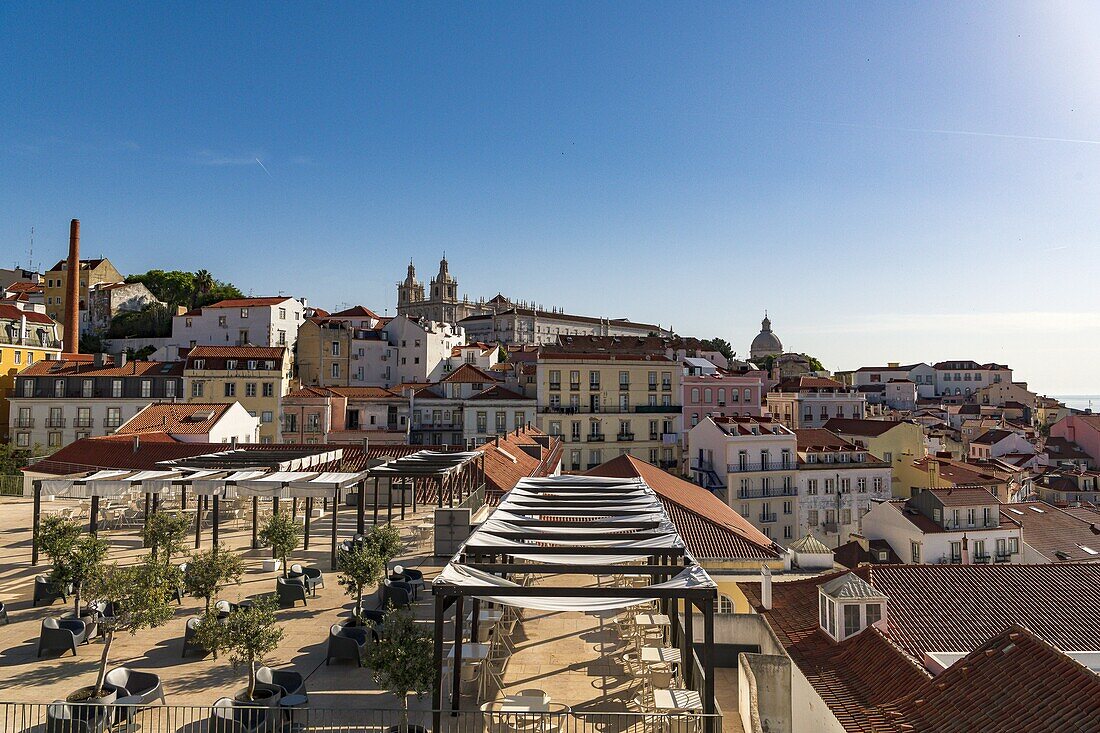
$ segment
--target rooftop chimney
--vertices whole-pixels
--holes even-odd
[[[132,448],[134,454],[138,453],[140,448],[140,437],[137,433],[133,435]]]
[[[79,239],[80,223],[78,219],[72,219],[70,225],[70,238],[68,256],[66,268],[65,317],[63,337],[63,349],[65,353],[74,354],[79,353],[79,286],[80,280]]]
[[[761,568],[761,605],[766,610],[772,609],[772,575],[770,567],[764,563]]]

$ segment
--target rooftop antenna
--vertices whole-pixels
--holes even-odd
[[[31,228],[30,237],[28,257],[28,270],[33,270],[33,251],[35,231],[35,227],[33,225]]]

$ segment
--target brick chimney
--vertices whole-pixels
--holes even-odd
[[[75,354],[79,352],[79,294],[80,276],[79,241],[80,223],[78,219],[72,219],[70,223],[70,238],[68,256],[66,268],[65,315],[63,338],[63,351],[67,354]]]

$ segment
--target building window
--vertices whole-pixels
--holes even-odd
[[[66,383],[64,379],[56,379],[54,385],[54,397],[65,397],[65,385]],[[28,397],[33,396],[33,380],[26,380],[23,382],[24,388],[24,396]]]
[[[273,420],[273,411],[263,411],[261,414],[261,422],[266,423],[271,423]]]
[[[866,485],[866,478],[861,477],[857,479],[857,493],[866,493],[867,488]]]
[[[248,318],[249,316],[249,309],[247,308],[241,308],[240,313],[240,317],[243,318]]]
[[[846,604],[843,606],[844,626],[844,637],[852,636],[860,631],[860,606],[856,604]]]
[[[478,434],[483,434],[487,433],[487,412],[481,411],[476,413],[476,429]]]
[[[226,382],[224,385],[224,397],[236,397],[236,384],[233,382]]]
[[[331,374],[332,378],[336,379],[340,378],[341,371],[339,363],[333,363],[331,366]]]
[[[265,397],[272,397],[274,394],[274,384],[270,382],[265,382],[262,386],[262,395]]]
[[[818,479],[809,479],[807,482],[807,495],[817,495],[818,491]]]
[[[227,326],[227,317],[223,315],[218,317],[218,325],[223,328]]]
[[[61,437],[62,437],[60,432],[50,432],[48,435],[48,446],[54,448],[59,448],[61,445]]]
[[[22,447],[28,447],[30,444],[30,437],[29,433],[22,432],[24,433],[17,433],[16,438],[16,442],[17,446]]]
[[[733,614],[735,611],[735,606],[731,598],[723,593],[719,595],[718,613],[723,614]]]
[[[869,626],[874,625],[880,621],[882,617],[882,604],[875,603],[865,605],[866,625]]]
[[[140,386],[140,393],[142,398],[148,398],[152,396],[152,380],[142,380]]]
[[[82,382],[82,397],[89,398],[94,396],[94,379],[83,379]]]
[[[107,416],[105,420],[105,427],[112,428],[117,428],[121,423],[121,410],[117,407],[111,407],[107,409]]]
[[[851,508],[845,508],[841,510],[841,523],[845,525],[851,524]]]
[[[175,398],[177,394],[176,390],[177,386],[175,381],[170,379],[165,382],[165,398]]]
[[[191,397],[204,397],[204,383],[200,381],[195,381],[197,382],[192,382]]]
[[[331,341],[331,356],[340,356],[340,341]]]
[[[819,521],[819,513],[817,509],[813,509],[808,511],[807,522],[812,527],[818,525]]]
[[[249,383],[245,383],[245,397],[256,397],[256,383],[247,382]]]
[[[284,308],[279,308],[279,319],[286,319],[286,309]]]
[[[700,395],[699,392],[699,388],[693,387],[691,390],[691,403],[695,404],[699,403],[699,399]]]

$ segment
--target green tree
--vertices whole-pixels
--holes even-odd
[[[173,311],[172,306],[159,303],[149,303],[139,310],[121,312],[113,318],[108,330],[108,338],[157,338],[171,335]]]
[[[408,725],[408,695],[415,694],[418,698],[430,691],[435,678],[433,654],[433,635],[416,622],[410,610],[390,610],[385,616],[385,632],[377,643],[366,645],[366,660],[376,684],[401,698],[403,706],[403,727]]]
[[[207,612],[196,631],[196,643],[213,652],[224,651],[228,653],[231,664],[235,669],[247,664],[248,674],[246,698],[252,701],[255,697],[256,675],[257,665],[267,664],[269,655],[275,651],[283,637],[283,631],[276,623],[277,601],[269,596],[256,599],[252,606],[240,608],[219,622],[217,613]]]
[[[72,584],[74,599],[74,615],[79,618],[81,607],[81,597],[86,586],[94,585],[104,569],[103,564],[106,559],[109,547],[107,541],[91,535],[82,535],[72,545],[68,552],[55,561],[54,578],[57,582]]]
[[[717,337],[702,341],[705,348],[721,353],[728,361],[734,360],[735,354],[731,345],[727,340]]]
[[[21,448],[17,447],[12,443],[0,443],[0,475],[11,476],[18,476],[22,475],[21,469],[26,466],[34,457],[34,451],[28,448]]]
[[[104,568],[89,584],[89,592],[98,599],[109,604],[109,613],[99,619],[99,627],[103,635],[103,648],[93,696],[101,696],[109,660],[111,647],[116,634],[124,631],[134,635],[139,629],[159,627],[172,618],[173,612],[169,602],[173,589],[179,585],[179,568],[164,565],[150,555],[137,565],[124,567],[113,565]]]
[[[295,519],[289,511],[273,512],[257,534],[262,547],[271,547],[275,556],[282,561],[282,569],[283,577],[287,577],[287,565],[288,557],[298,548],[303,527],[302,523]]]
[[[195,290],[192,301],[192,307],[197,307],[200,299],[207,296],[216,286],[216,282],[210,272],[204,269],[199,269],[194,276]]]
[[[375,525],[365,534],[363,543],[364,547],[381,559],[384,566],[388,568],[388,563],[399,555],[404,547],[399,530],[391,524]]]
[[[106,349],[102,337],[98,334],[86,333],[79,336],[78,349],[79,353],[90,353],[92,354],[105,353]]]
[[[76,521],[55,514],[46,516],[41,519],[38,537],[39,548],[50,558],[52,564],[55,568],[63,558],[69,554],[82,533],[82,526]]]
[[[383,579],[385,571],[385,564],[375,551],[365,546],[353,545],[347,550],[341,550],[338,556],[338,565],[340,572],[338,581],[345,589],[347,594],[354,597],[356,602],[353,616],[362,623],[363,597],[364,590]]]
[[[143,283],[157,299],[171,306],[188,305],[195,290],[195,279],[192,273],[180,271],[169,271],[154,269],[145,273],[131,275],[126,278],[127,283]]]
[[[244,563],[240,556],[226,549],[224,545],[220,544],[210,550],[193,554],[188,562],[183,581],[187,592],[194,597],[201,597],[205,599],[205,610],[209,612],[212,600],[222,587],[230,583],[239,584],[244,572]]]
[[[144,543],[150,550],[154,561],[160,560],[165,564],[171,563],[171,558],[183,551],[185,538],[189,530],[191,522],[187,516],[179,513],[169,512],[158,512],[150,516],[143,530]]]

